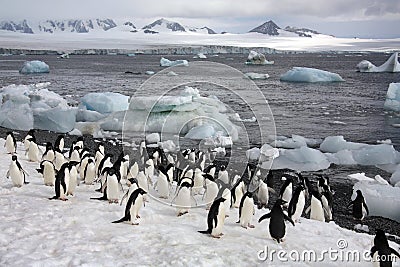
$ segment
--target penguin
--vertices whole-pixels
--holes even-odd
[[[305,213],[309,213],[310,211],[310,219],[317,220],[323,222],[325,222],[325,212],[323,206],[322,200],[321,199],[321,195],[317,192],[319,191],[311,191],[311,202],[310,206],[306,209]]]
[[[113,157],[113,155],[111,154],[106,154],[100,163],[98,168],[98,172],[97,175],[101,182],[101,186],[103,186],[105,182],[105,178],[106,178],[103,174],[105,169],[108,168],[112,167],[113,165],[111,161]]]
[[[24,139],[24,144],[25,150],[26,152],[29,148],[30,140],[34,140],[32,141],[36,142],[35,133],[34,135],[35,131],[36,130],[32,129],[31,130],[30,129]]]
[[[68,166],[69,168],[69,163],[64,163],[61,167],[59,171],[57,173],[55,183],[55,194],[56,195],[51,198],[49,198],[50,200],[55,199],[63,200],[64,201],[68,200],[66,196],[67,192],[68,192],[69,178],[69,171]]]
[[[232,199],[231,203],[234,208],[239,208],[240,204],[240,202],[244,194],[244,185],[243,178],[241,177],[239,177],[231,189],[231,195]]]
[[[266,183],[261,179],[259,179],[259,183],[257,191],[257,205],[258,209],[267,208],[269,199],[269,189],[267,183]]]
[[[183,215],[189,212],[189,208],[191,207],[191,187],[194,185],[186,181],[184,181],[181,185],[175,198],[175,202],[176,206],[177,214],[178,217]]]
[[[24,171],[19,162],[16,155],[12,155],[12,160],[10,164],[9,168],[6,175],[7,178],[11,178],[13,185],[17,187],[21,187],[24,184],[28,184],[28,182],[26,182],[26,177],[27,173]]]
[[[112,167],[108,169],[106,176],[106,181],[107,185],[106,188],[107,192],[107,196],[109,203],[118,203],[119,201],[119,187],[120,177],[119,172]]]
[[[104,148],[104,144],[99,142],[98,147],[95,154],[95,161],[96,173],[100,172],[99,171],[98,169],[99,169],[100,162],[102,161],[105,155]]]
[[[53,163],[50,161],[44,160],[46,161],[42,161],[41,166],[41,167],[43,170],[42,174],[44,179],[44,184],[47,186],[53,186],[55,185],[56,175],[56,171]]]
[[[386,236],[384,231],[380,229],[377,229],[375,238],[374,239],[374,244],[371,249],[370,252],[370,256],[372,257],[374,266],[387,267],[392,266],[393,255],[394,255],[400,258],[400,254],[397,251],[390,247]]]
[[[60,170],[61,166],[65,163],[68,161],[67,160],[62,152],[56,147],[57,148],[54,148],[55,155],[54,162],[53,161],[56,170]]]
[[[231,192],[229,188],[229,186],[224,184],[224,185],[221,186],[217,197],[222,197],[226,199],[224,203],[225,209],[225,213],[226,217],[230,217],[229,216],[231,205],[231,201],[232,197],[231,196]]]
[[[56,148],[61,152],[65,151],[64,150],[64,136],[62,135],[58,135],[58,136],[54,144],[54,149]]]
[[[353,206],[352,209],[353,213],[353,217],[355,220],[359,220],[362,221],[366,215],[369,215],[369,211],[362,193],[360,190],[357,190],[356,193],[356,198],[352,201],[349,204],[347,208],[351,207],[349,206]]]
[[[284,206],[287,207],[290,200],[292,196],[293,182],[291,177],[282,177],[282,179],[285,179],[284,183],[281,188],[280,190],[279,197],[280,199],[284,200]]]
[[[224,203],[225,199],[223,198],[218,198],[211,204],[209,212],[207,217],[207,221],[208,229],[204,231],[197,231],[200,233],[205,234],[209,234],[213,237],[215,238],[219,238],[223,235],[222,230],[225,220],[225,207]]]
[[[154,173],[154,164],[152,159],[148,159],[145,164],[145,173],[149,180],[151,181],[152,177],[153,179]]]
[[[222,165],[218,174],[218,180],[222,181],[225,184],[229,184],[230,181],[229,180],[228,170],[227,172],[225,165]]]
[[[167,172],[174,166],[171,164],[169,165],[168,166],[168,170],[161,165],[158,168],[159,172],[158,179],[155,185],[156,187],[157,185],[157,190],[160,198],[165,198],[166,200],[169,196],[170,190],[170,179],[173,180],[169,177],[170,175],[171,174]]]
[[[323,191],[321,194],[321,200],[323,205],[325,216],[325,221],[329,222],[330,221],[332,220],[333,214],[333,195],[328,186],[327,185],[323,185]]]
[[[144,205],[144,200],[143,196],[147,193],[142,188],[138,188],[131,194],[126,205],[124,217],[119,220],[111,222],[114,223],[120,223],[126,221],[130,221],[133,225],[137,225],[139,224],[136,220],[140,218],[139,213],[139,211],[142,205]]]
[[[210,176],[215,177],[216,167],[216,165],[212,164],[208,166],[204,169],[204,173],[207,174],[212,175]]]
[[[120,204],[121,206],[125,198],[129,199],[129,198],[134,191],[139,188],[137,179],[135,178],[129,178],[126,183],[128,187],[128,189],[121,199]]]
[[[136,178],[139,172],[139,167],[137,162],[133,162],[135,163],[130,167],[127,177],[127,179],[134,178]]]
[[[198,195],[201,194],[204,184],[204,178],[202,174],[202,170],[200,168],[196,168],[194,172],[194,177],[193,181],[194,183],[193,190],[192,190],[194,195]]]
[[[321,194],[326,190],[331,191],[329,183],[329,177],[325,176],[325,177],[321,175],[318,175],[318,180],[317,184],[318,188],[318,192]]]
[[[303,212],[305,204],[306,196],[306,189],[305,189],[303,184],[299,184],[295,190],[290,201],[288,208],[288,215],[293,221],[297,223]]]
[[[68,164],[69,175],[69,179],[67,195],[72,195],[73,197],[78,181],[78,173],[76,165],[80,163],[79,162],[71,161]]]
[[[139,188],[141,188],[145,191],[147,192],[149,191],[148,182],[147,176],[145,175],[143,171],[140,171],[137,176],[137,178],[136,178],[138,182]]]
[[[55,157],[55,155],[52,143],[51,142],[47,142],[46,145],[46,149],[42,156],[42,161],[46,161],[45,160],[53,162]]]
[[[270,217],[269,228],[269,232],[271,237],[279,243],[284,241],[283,238],[285,237],[286,231],[286,226],[284,220],[286,220],[290,222],[293,226],[295,226],[294,221],[283,212],[282,205],[285,204],[285,201],[281,199],[277,199],[270,213],[268,213],[260,217],[258,221],[259,223],[265,219]]]
[[[28,160],[32,162],[40,162],[40,151],[38,146],[33,138],[32,138],[27,141],[29,141],[29,145],[27,153],[28,157]]]
[[[5,147],[8,154],[12,154],[12,155],[16,153],[17,145],[17,143],[14,136],[13,132],[9,131],[8,133],[7,131],[6,143],[5,141],[4,147]]]
[[[69,160],[71,161],[80,162],[81,160],[80,155],[80,151],[79,153],[80,147],[76,145],[75,145],[70,152]]]
[[[205,199],[206,209],[210,209],[210,208],[212,204],[216,198],[218,194],[219,189],[217,184],[214,180],[213,176],[212,176],[209,174],[203,174],[203,175],[205,179],[205,184],[206,188],[204,196]]]
[[[89,185],[93,184],[96,174],[95,163],[92,158],[88,158],[87,163],[83,172],[83,174],[81,177],[85,184]]]
[[[256,227],[255,226],[251,224],[251,220],[255,212],[254,205],[253,193],[249,192],[246,192],[243,196],[240,202],[239,211],[239,221],[236,223],[240,223],[240,224],[243,228],[247,229],[247,227],[252,228]]]
[[[81,156],[81,160],[79,164],[78,172],[83,180],[84,180],[83,175],[84,177],[84,172],[89,161],[90,158],[94,163],[94,157],[89,153],[84,154],[86,155]]]
[[[84,141],[82,136],[79,136],[76,141],[75,144],[77,146],[81,149],[85,148],[84,147]]]

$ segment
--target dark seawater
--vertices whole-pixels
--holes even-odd
[[[244,64],[247,55],[220,55],[216,57],[210,57],[205,60],[226,64],[244,73],[248,72],[267,73],[271,76],[268,80],[255,81],[268,101],[274,117],[277,135],[291,136],[295,134],[310,138],[323,138],[334,135],[343,135],[347,141],[374,143],[378,140],[391,139],[397,149],[400,144],[400,129],[392,126],[392,124],[400,123],[399,115],[387,113],[383,107],[388,86],[392,82],[400,82],[400,73],[359,73],[355,71],[357,63],[364,59],[371,61],[376,65],[382,64],[390,55],[378,53],[368,54],[314,54],[279,54],[267,55],[268,60],[275,60],[275,65],[257,66],[248,66]],[[46,56],[6,56],[0,58],[0,87],[12,84],[26,84],[42,82],[51,82],[49,89],[67,98],[72,104],[76,104],[80,97],[90,92],[101,92],[110,91],[132,96],[144,81],[150,77],[144,73],[148,70],[157,72],[165,68],[159,66],[160,55],[138,55],[131,57],[120,55],[97,56],[93,55],[84,56],[74,55],[69,59],[59,59],[54,55]],[[336,83],[320,83],[314,84],[281,82],[278,77],[294,66],[311,67],[338,73],[347,81]],[[42,75],[21,75],[17,72],[25,60],[41,60],[50,65],[50,73]],[[223,102],[232,105],[231,94],[217,94]],[[188,56],[169,55],[165,57],[172,60],[179,59],[198,60]],[[251,117],[247,109],[239,107],[234,108],[243,117]],[[256,123],[245,123],[249,129],[256,128]],[[335,125],[334,121],[343,122]],[[253,145],[259,145],[256,140]],[[149,90],[148,95],[153,94]]]

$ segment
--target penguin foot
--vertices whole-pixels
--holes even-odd
[[[255,226],[250,224],[248,224],[248,227],[251,228],[255,228]]]
[[[137,219],[142,218],[138,215],[136,215],[136,217]]]
[[[137,222],[132,222],[132,225],[139,225],[139,223]]]
[[[178,213],[177,217],[178,216],[179,217],[183,215],[188,213],[188,211],[183,212]]]
[[[68,200],[67,198],[59,198],[59,200],[65,201],[69,201]]]
[[[217,239],[221,238],[221,235],[210,235],[214,238],[218,238]]]

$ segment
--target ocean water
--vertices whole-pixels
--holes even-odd
[[[310,138],[323,138],[334,135],[343,135],[347,141],[374,143],[378,140],[391,139],[394,145],[398,148],[400,144],[400,129],[391,125],[400,123],[400,116],[384,111],[383,106],[389,82],[400,82],[400,73],[356,73],[356,64],[365,58],[377,65],[381,64],[391,55],[382,53],[364,54],[353,53],[349,54],[313,54],[279,54],[267,55],[267,59],[276,61],[274,65],[256,66],[244,65],[247,55],[220,55],[216,57],[210,57],[205,61],[225,64],[244,73],[249,72],[266,73],[270,75],[270,79],[254,81],[267,100],[272,112],[276,128],[276,134],[288,136],[295,134]],[[136,94],[142,85],[150,76],[144,73],[149,70],[157,72],[165,68],[159,66],[160,55],[139,55],[128,57],[123,55],[87,56],[74,55],[67,59],[60,59],[52,55],[43,56],[5,56],[0,58],[0,87],[12,84],[26,84],[42,82],[51,82],[49,89],[65,97],[73,105],[77,105],[79,98],[90,92],[102,92],[111,91],[131,96]],[[294,66],[311,67],[338,73],[344,78],[346,82],[330,83],[319,83],[313,84],[280,82],[279,77]],[[260,103],[256,93],[246,106],[237,103],[233,92],[226,92],[217,86],[197,84],[201,94],[203,89],[207,89],[206,95],[212,92],[244,118],[252,118],[249,108]],[[17,72],[25,60],[44,60],[50,67],[50,73],[41,75],[22,75]],[[259,132],[257,123],[245,122],[253,145],[259,145]],[[185,59],[192,61],[201,61],[186,55],[167,55],[170,60]],[[148,88],[139,94],[152,95],[154,91]],[[213,69],[204,69],[204,76],[212,75]]]

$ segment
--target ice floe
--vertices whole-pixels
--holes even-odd
[[[274,61],[270,61],[266,60],[266,58],[264,54],[251,50],[245,63],[245,64],[250,65],[269,65],[274,64]]]
[[[400,72],[400,64],[398,60],[398,52],[394,52],[389,58],[386,62],[379,66],[378,67],[373,64],[370,61],[364,60],[357,64],[357,70],[360,72]]]
[[[251,72],[247,73],[245,73],[245,76],[252,80],[259,80],[268,79],[269,77],[269,75],[267,74],[263,74]]]
[[[172,61],[163,57],[160,60],[160,66],[164,67],[179,66],[188,66],[189,64],[187,60],[180,60]]]
[[[396,112],[400,112],[400,83],[390,83],[388,89],[385,102],[384,103],[384,108],[388,110],[391,110]]]
[[[335,73],[330,72],[313,68],[301,67],[293,67],[293,68],[281,76],[280,79],[281,81],[294,82],[307,82],[311,83],[316,82],[343,82],[344,80],[341,76]]]
[[[45,62],[37,60],[32,60],[34,61],[25,61],[22,67],[19,71],[21,74],[25,74],[44,73],[49,73],[49,67]]]
[[[96,111],[102,114],[110,113],[118,111],[122,111],[127,110],[128,107],[129,97],[118,93],[108,92],[102,93],[91,93],[87,94],[81,98],[81,102],[83,106],[85,106],[87,110]]]

